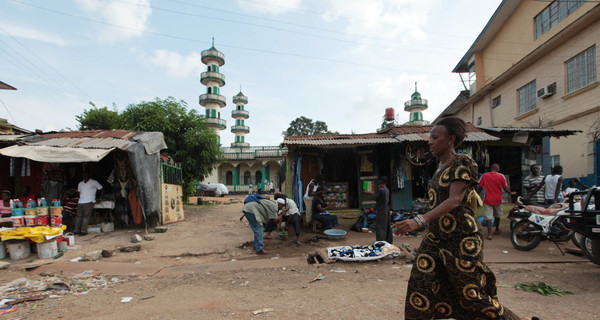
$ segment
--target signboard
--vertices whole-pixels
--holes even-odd
[[[182,187],[178,185],[162,183],[161,186],[162,212],[162,225],[167,224],[179,221],[185,220],[182,200]]]

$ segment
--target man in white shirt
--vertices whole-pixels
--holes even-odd
[[[288,198],[281,194],[276,194],[274,198],[276,199],[278,206],[278,216],[273,220],[268,222],[266,227],[267,235],[265,238],[270,239],[270,234],[275,228],[278,224],[280,226],[282,222],[286,222],[286,229],[291,225],[294,229],[296,235],[296,239],[295,243],[301,246],[300,229],[300,219],[301,219],[299,210],[296,204],[293,200]]]
[[[89,174],[84,170],[83,175],[83,180],[78,185],[78,190],[80,195],[77,207],[77,214],[75,228],[75,234],[86,235],[90,218],[94,209],[94,204],[99,202],[103,194],[103,187],[98,181],[89,178]]]

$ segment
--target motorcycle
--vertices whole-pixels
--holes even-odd
[[[579,244],[579,246],[587,257],[596,264],[600,264],[600,210],[596,210],[595,202],[596,198],[600,197],[600,187],[593,187],[587,190],[572,193],[568,201],[569,208],[565,211],[570,215],[566,217],[568,220],[567,226],[576,232],[575,234]]]
[[[555,242],[562,242],[570,240],[573,235],[573,231],[566,226],[568,222],[566,217],[570,215],[567,211],[568,207],[564,204],[559,204],[555,207],[551,208],[547,208],[531,205],[513,208],[509,214],[508,218],[511,219],[511,242],[516,249],[523,251],[528,251],[534,249],[540,244],[542,240],[549,240]]]

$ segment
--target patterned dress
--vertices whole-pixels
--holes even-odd
[[[450,185],[453,181],[462,180],[467,181],[467,189],[461,205],[437,219],[428,223],[429,232],[421,243],[409,280],[405,308],[405,319],[521,319],[511,311],[500,304],[496,293],[495,276],[483,262],[483,239],[480,227],[469,204],[474,197],[478,174],[477,165],[471,158],[465,155],[459,155],[443,170],[438,170],[433,176],[429,186],[428,196],[430,201],[430,207],[434,208],[449,197]]]

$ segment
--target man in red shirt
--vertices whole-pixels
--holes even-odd
[[[507,185],[506,180],[504,175],[499,173],[500,166],[496,162],[490,166],[490,172],[486,173],[482,176],[479,184],[479,188],[485,188],[484,207],[484,220],[486,221],[488,233],[487,239],[492,240],[492,225],[491,221],[494,217],[494,223],[496,227],[495,234],[501,233],[499,229],[500,219],[503,213],[502,208],[502,192],[503,190],[511,194],[515,194],[510,191]]]

